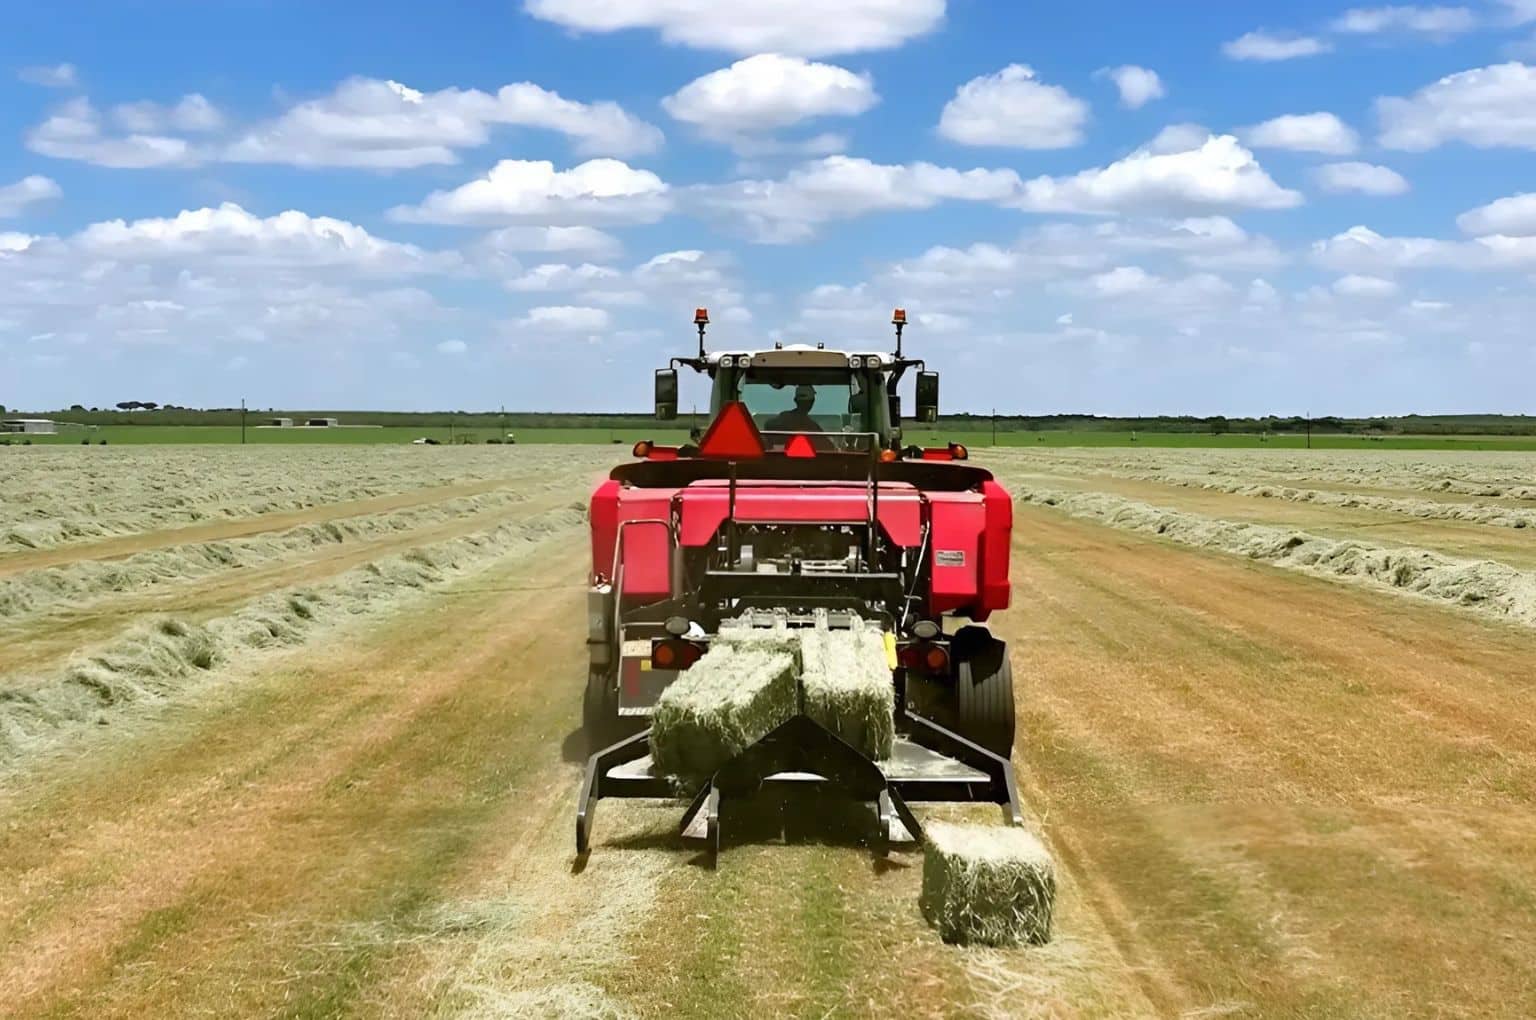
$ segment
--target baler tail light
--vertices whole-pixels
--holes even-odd
[[[677,639],[664,639],[655,642],[652,649],[651,664],[653,669],[662,670],[685,670],[696,662],[704,653],[704,648],[693,642]]]
[[[948,673],[950,662],[948,650],[942,645],[929,642],[915,642],[901,649],[898,653],[898,662],[907,669],[930,675],[944,675]]]

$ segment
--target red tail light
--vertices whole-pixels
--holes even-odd
[[[943,645],[927,642],[916,642],[898,650],[898,660],[901,665],[909,670],[931,675],[944,675],[948,673],[950,663],[948,649]]]
[[[701,658],[705,648],[692,642],[678,639],[661,639],[652,644],[651,667],[658,670],[685,670]]]

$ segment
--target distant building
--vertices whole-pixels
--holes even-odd
[[[0,432],[12,433],[53,435],[58,433],[57,424],[53,420],[47,419],[17,418],[19,419],[7,419],[0,423]]]
[[[293,427],[293,419],[288,417],[276,417],[269,420],[266,427],[273,427],[284,428]]]
[[[309,418],[305,423],[306,427],[317,428],[331,428],[340,426],[339,419],[331,417]]]

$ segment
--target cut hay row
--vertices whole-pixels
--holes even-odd
[[[1239,479],[1243,481],[1307,487],[1330,484],[1519,500],[1536,500],[1536,454],[1524,452],[1312,451],[1300,456],[1294,451],[1190,449],[1176,450],[1150,448],[1133,451],[1119,448],[1038,451],[1002,449],[987,452],[987,459],[1000,465],[1032,467],[1046,473],[1103,474],[1135,478],[1146,472]]]
[[[57,607],[79,608],[97,597],[198,580],[223,572],[273,563],[325,546],[351,544],[499,509],[528,499],[523,492],[503,491],[386,513],[340,518],[255,537],[166,547],[107,561],[81,560],[59,566],[20,572],[0,579],[0,621],[11,623]]]
[[[1092,475],[1249,497],[1275,499],[1290,502],[1391,513],[1423,520],[1446,520],[1517,529],[1536,527],[1536,508],[1512,507],[1493,504],[1448,502],[1294,487],[1282,484],[1257,482],[1223,475],[1183,475],[1160,471],[1092,471]]]
[[[422,488],[492,481],[537,481],[553,470],[601,470],[612,458],[611,451],[590,449],[353,447],[341,448],[194,448],[160,447],[145,450],[50,447],[0,453],[0,552],[41,548],[207,522],[245,519],[269,513],[300,511],[324,505],[399,494]]]
[[[201,624],[168,617],[145,622],[103,647],[82,653],[55,674],[0,679],[0,765],[13,770],[38,756],[67,746],[71,738],[107,725],[117,725],[152,706],[192,694],[249,666],[257,653],[302,645],[326,627],[396,606],[419,591],[439,586],[502,557],[528,555],[551,537],[567,541],[585,523],[584,511],[568,506],[479,533],[431,544],[350,570],[325,583],[264,594],[230,614]]]
[[[1077,493],[1016,486],[1013,493],[1019,501],[1053,507],[1069,514],[1120,529],[1153,534],[1184,545],[1229,553],[1320,576],[1452,605],[1527,626],[1536,626],[1536,572],[1520,570],[1499,562],[1456,559],[1419,548],[1382,546],[1359,541],[1330,539],[1289,528],[1233,522],[1177,511],[1102,493]]]

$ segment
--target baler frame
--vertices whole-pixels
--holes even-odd
[[[803,713],[796,715],[738,754],[692,790],[680,788],[674,779],[650,771],[649,727],[591,755],[585,768],[576,817],[576,849],[580,856],[589,853],[597,806],[602,799],[690,799],[678,830],[685,836],[701,822],[707,850],[713,862],[721,847],[720,805],[723,796],[747,798],[769,787],[814,787],[844,793],[850,800],[876,804],[881,834],[888,845],[900,842],[898,823],[912,841],[922,841],[922,827],[907,805],[920,802],[971,802],[1000,804],[1006,825],[1023,825],[1015,774],[1011,762],[929,719],[908,712],[900,702],[895,710],[898,734],[890,760],[874,762]]]

